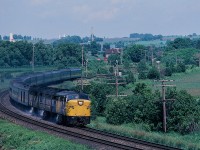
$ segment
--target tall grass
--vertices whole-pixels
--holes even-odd
[[[167,134],[160,132],[151,132],[147,124],[136,124],[138,125],[132,124],[126,124],[115,126],[117,125],[112,125],[108,124],[105,122],[105,118],[101,117],[98,117],[97,120],[93,121],[89,126],[88,124],[89,127],[101,130],[110,132],[121,135],[135,138],[151,142],[170,146],[184,149],[199,150],[200,150],[200,133],[195,133],[187,135],[181,135],[177,133],[171,132],[173,133],[165,133]]]
[[[37,131],[32,131],[23,127],[10,123],[4,120],[0,119],[0,149],[7,149],[26,150],[30,149],[33,150],[55,150],[53,149],[60,150],[68,149],[71,150],[87,150],[90,149],[86,146],[71,142],[54,136],[49,134]]]

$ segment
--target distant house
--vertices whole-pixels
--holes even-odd
[[[108,57],[112,54],[121,54],[122,50],[121,48],[111,48],[113,49],[109,49],[105,50],[105,59],[103,60],[108,59]]]

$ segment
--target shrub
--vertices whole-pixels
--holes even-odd
[[[168,67],[165,69],[165,76],[171,76],[172,74],[172,69]]]
[[[114,99],[107,105],[106,110],[106,122],[111,124],[118,125],[119,125],[125,122],[126,121],[127,111],[127,101],[123,99]]]
[[[130,71],[129,71],[127,76],[126,77],[126,82],[129,83],[134,83],[135,82],[135,78],[132,72]]]
[[[158,70],[156,69],[158,68],[153,67],[153,68],[149,70],[147,77],[150,79],[159,79],[160,78],[160,74]]]
[[[147,77],[145,72],[140,72],[138,76],[138,79],[146,79]]]
[[[189,94],[185,91],[179,91],[181,92],[177,92],[176,99],[172,105],[172,107],[170,111],[169,110],[169,115],[168,120],[169,118],[168,125],[170,130],[178,131],[179,133],[186,134],[194,131],[198,129],[200,121],[200,108],[197,101]]]

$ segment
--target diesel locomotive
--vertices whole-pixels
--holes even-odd
[[[37,110],[41,110],[42,114],[41,113],[42,119],[46,119],[50,116],[55,116],[56,122],[58,124],[74,125],[73,126],[79,125],[83,126],[90,123],[91,109],[90,110],[91,102],[87,94],[83,93],[79,93],[74,91],[70,91],[56,88],[48,87],[49,85],[59,83],[68,80],[73,80],[81,77],[81,69],[64,69],[62,70],[53,71],[42,73],[37,73],[29,75],[24,75],[17,78],[11,81],[10,84],[9,94],[11,100],[23,106],[32,108]]]

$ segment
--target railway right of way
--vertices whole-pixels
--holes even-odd
[[[106,146],[105,147],[104,149],[120,149],[129,150],[136,149],[155,150],[159,150],[163,149],[170,150],[174,150],[178,149],[176,148],[165,146],[158,144],[151,143],[135,139],[121,136],[104,132],[98,130],[87,128],[70,128],[68,127],[51,124],[48,123],[37,119],[32,118],[32,117],[17,113],[15,111],[11,110],[4,105],[5,100],[7,102],[9,101],[8,96],[8,91],[6,90],[0,93],[0,111],[5,114],[21,121],[32,124],[39,127],[43,128],[47,130],[53,131],[59,134],[61,134],[65,136],[71,136],[80,139],[92,142],[95,144],[96,143]]]

